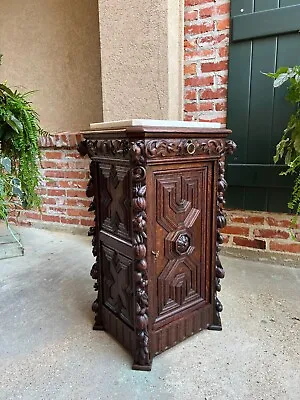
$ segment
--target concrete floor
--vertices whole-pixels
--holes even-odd
[[[89,273],[93,260],[89,238],[22,227],[20,231],[25,247],[25,256],[7,260],[0,260],[0,399],[44,400],[78,400],[82,399],[143,400],[211,400],[215,399],[242,400],[300,400],[300,269],[289,268],[223,257],[227,276],[223,283],[221,298],[224,305],[222,332],[203,331],[154,359],[152,372],[131,371],[131,356],[106,333],[92,330],[93,317],[90,306],[95,297]]]

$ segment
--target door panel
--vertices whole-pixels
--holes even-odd
[[[280,7],[284,7],[288,6],[299,5],[299,0],[280,0]]]
[[[274,101],[273,122],[271,140],[270,158],[269,160],[272,164],[276,145],[280,139],[289,117],[293,111],[293,106],[286,101],[284,101],[286,94],[287,85],[283,85],[274,91]],[[298,55],[300,51],[300,34],[286,34],[278,37],[277,66],[292,66],[300,62]]]
[[[153,201],[154,214],[152,243],[156,259],[154,263],[155,267],[153,273],[157,296],[153,299],[156,322],[163,320],[183,311],[192,306],[203,306],[209,303],[211,299],[210,279],[211,265],[209,246],[211,246],[211,232],[212,196],[211,191],[213,186],[212,163],[204,163],[196,167],[173,169],[174,167],[162,171],[153,169],[152,178],[156,193],[156,197]]]
[[[264,164],[266,157],[266,151],[268,157],[270,142],[270,137],[272,125],[273,101],[273,82],[261,73],[261,71],[273,71],[275,64],[276,38],[265,38],[260,40],[254,41],[253,45],[252,62],[252,77],[251,82],[250,105],[249,125],[248,132],[247,155],[246,159],[247,163],[252,164],[256,163],[260,164]]]
[[[106,160],[98,162],[99,174],[99,182],[101,205],[101,212],[100,229],[104,232],[110,233],[116,237],[123,239],[129,242],[131,241],[131,222],[130,203],[129,201],[131,192],[130,191],[130,173],[129,166],[121,164],[108,162]]]
[[[254,0],[240,0],[236,1],[231,1],[231,14],[232,18],[234,16],[251,13],[254,11]]]
[[[281,137],[293,108],[285,100],[287,85],[274,90],[271,79],[265,76],[260,72],[268,72],[276,70],[279,66],[291,66],[300,64],[300,38],[299,29],[300,7],[299,2],[288,0],[255,0],[250,1],[238,0],[231,2],[232,38],[230,45],[227,127],[233,131],[232,138],[238,145],[238,149],[228,160],[227,176],[229,187],[227,194],[227,207],[232,208],[288,212],[287,203],[294,178],[288,177],[276,177],[281,168],[274,166],[273,161],[276,145]],[[278,23],[273,22],[278,19]]]
[[[133,264],[132,259],[126,256],[119,251],[117,251],[111,247],[104,245],[101,241],[102,255],[103,253],[102,263],[103,277],[102,281],[103,303],[109,310],[131,327],[134,327],[134,304],[132,300],[133,298],[134,288],[132,276]]]
[[[255,10],[253,11],[257,12],[262,11],[269,10],[277,8],[279,1],[279,0],[261,0],[259,1],[255,1]]]

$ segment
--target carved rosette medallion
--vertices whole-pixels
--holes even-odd
[[[148,269],[146,257],[147,253],[146,212],[146,172],[145,145],[143,141],[139,141],[131,143],[131,149],[130,153],[132,165],[133,204],[133,233],[134,261],[135,269],[134,267],[136,308],[136,351],[133,368],[136,369],[150,368],[149,340],[148,325]]]
[[[186,234],[180,234],[180,235],[176,241],[175,245],[177,253],[180,255],[186,253],[190,246],[191,241],[189,236]]]

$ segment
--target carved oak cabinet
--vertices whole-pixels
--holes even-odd
[[[96,314],[94,329],[108,331],[134,355],[133,369],[150,370],[153,357],[203,329],[221,330],[220,313],[223,307],[216,294],[221,290],[220,281],[225,275],[218,256],[222,239],[219,229],[225,226],[226,221],[222,210],[224,203],[223,193],[226,187],[224,176],[224,157],[235,149],[234,143],[225,139],[231,131],[224,129],[208,128],[196,123],[133,120],[122,123],[93,124],[90,131],[84,132],[84,139],[79,146],[80,153],[91,157],[90,178],[86,194],[93,199],[90,210],[95,212],[95,226],[88,231],[93,237],[93,253],[96,259],[91,271],[92,278],[96,280],[95,288],[99,294],[92,307]]]

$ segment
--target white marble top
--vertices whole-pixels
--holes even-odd
[[[106,129],[134,127],[152,127],[175,128],[217,128],[217,129],[221,128],[221,123],[203,122],[190,121],[164,120],[140,119],[131,119],[129,120],[125,120],[95,123],[90,124],[90,128],[93,130],[100,129]]]

